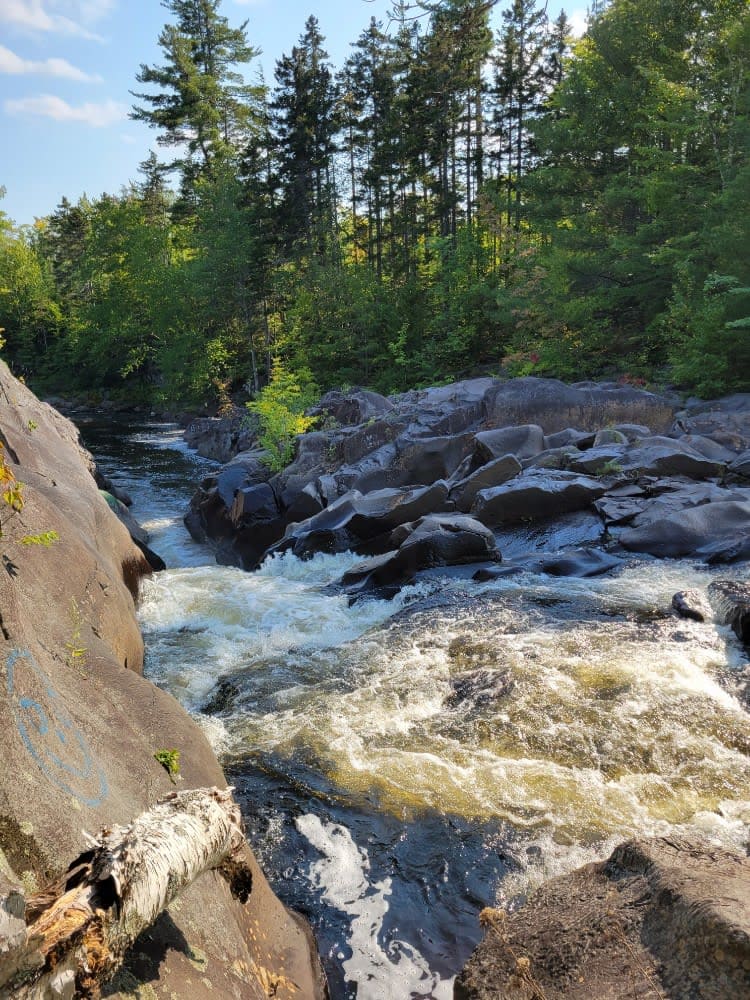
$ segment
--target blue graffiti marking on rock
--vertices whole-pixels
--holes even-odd
[[[94,762],[87,740],[75,724],[59,696],[28,650],[13,650],[6,659],[7,688],[16,725],[23,744],[42,772],[52,783],[89,807],[99,806],[108,796],[109,792],[105,774]]]

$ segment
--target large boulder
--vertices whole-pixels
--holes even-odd
[[[341,583],[350,593],[360,594],[364,592],[385,590],[387,594],[412,580],[417,572],[429,568],[459,565],[486,560],[499,561],[500,555],[494,534],[475,519],[464,515],[427,515],[410,524],[402,525],[391,534],[392,550],[358,563],[343,576]]]
[[[222,772],[201,730],[174,699],[141,676],[144,648],[136,620],[134,599],[142,576],[151,572],[145,559],[96,487],[90,458],[79,445],[75,427],[37,399],[0,364],[0,397],[13,403],[0,407],[0,434],[8,467],[23,484],[24,509],[12,517],[0,501],[4,569],[0,576],[0,663],[3,695],[0,702],[0,864],[5,877],[33,892],[65,878],[68,865],[89,846],[83,831],[128,824],[173,788],[168,774],[153,755],[164,748],[180,750],[181,787],[226,786]],[[124,970],[106,995],[188,996],[204,1000],[221,996],[263,1000],[268,982],[278,984],[277,996],[324,996],[308,930],[277,901],[247,847],[243,859],[253,874],[252,892],[245,903],[233,897],[226,881],[213,872],[194,882],[133,947]],[[55,531],[59,539],[49,546],[23,544],[23,537]]]
[[[310,409],[310,415],[322,417],[342,426],[358,425],[379,418],[393,410],[393,403],[387,398],[375,392],[359,388],[355,388],[346,392],[336,390],[326,393],[315,406]]]
[[[605,387],[594,384],[568,385],[554,379],[526,377],[495,384],[486,394],[487,426],[501,427],[531,423],[540,424],[547,436],[571,427],[583,431],[597,431],[607,426],[630,423],[646,425],[658,433],[668,430],[674,419],[674,403],[665,397],[630,387]]]
[[[675,1000],[722,1000],[750,996],[750,859],[706,844],[671,839],[635,840],[617,847],[607,861],[589,865],[545,883],[522,907],[510,913],[486,909],[480,917],[487,933],[454,984],[454,1000],[529,1000],[541,996],[565,1000],[622,1000],[657,995]]]
[[[186,443],[204,457],[223,463],[229,462],[236,454],[252,447],[258,430],[257,418],[253,417],[243,408],[233,407],[228,414],[218,417],[196,417],[188,425],[183,433]]]
[[[476,436],[475,450],[477,458],[477,464],[483,464],[511,453],[518,459],[528,459],[534,457],[544,450],[546,446],[544,433],[541,427],[535,424],[513,426],[479,432]]]
[[[573,511],[584,510],[605,493],[605,487],[600,481],[568,472],[529,469],[504,485],[479,491],[471,510],[472,515],[485,524],[495,526],[547,518]]]
[[[507,454],[493,460],[482,466],[469,476],[461,479],[452,486],[449,494],[450,500],[456,504],[457,509],[465,513],[469,512],[479,491],[491,487],[498,486],[514,478],[522,472],[522,465],[513,454]]]
[[[750,448],[750,393],[739,393],[719,400],[707,401],[693,401],[682,411],[677,414],[673,429],[674,434],[700,435],[721,445],[733,453],[738,454]]]
[[[628,449],[621,461],[622,470],[640,475],[675,476],[683,476],[694,479],[707,479],[720,476],[724,470],[723,465],[706,457],[683,442],[664,437],[656,436],[639,440],[637,444]]]
[[[619,535],[619,543],[630,551],[643,552],[659,557],[677,558],[687,556],[697,556],[709,559],[723,553],[728,562],[750,557],[750,502],[727,501],[700,505],[651,522],[641,527],[626,528]]]

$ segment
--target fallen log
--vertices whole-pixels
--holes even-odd
[[[49,892],[41,899],[29,899],[25,911],[39,913],[29,926],[19,926],[19,893],[17,887],[0,889],[0,954],[0,996],[23,1000],[98,998],[104,985],[118,969],[133,942],[183,889],[208,870],[216,869],[227,878],[234,895],[245,901],[251,889],[251,874],[241,857],[245,840],[239,808],[229,790],[210,788],[171,793],[129,826],[104,829],[97,839],[89,838],[92,846],[75,860],[57,892]]]

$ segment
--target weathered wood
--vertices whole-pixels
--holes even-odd
[[[70,868],[76,873],[30,927],[19,928],[16,916],[0,924],[0,997],[10,990],[16,1000],[99,996],[101,986],[113,975],[136,937],[151,924],[179,892],[208,870],[219,869],[245,899],[250,888],[250,876],[239,857],[245,842],[240,813],[230,791],[213,788],[172,793],[128,826],[104,830]],[[19,909],[18,897],[7,895],[0,907]],[[9,932],[3,937],[6,922]]]

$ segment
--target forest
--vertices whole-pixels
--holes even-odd
[[[137,69],[131,117],[154,128],[156,148],[121,192],[61,203],[32,226],[16,226],[0,212],[0,322],[3,357],[36,391],[104,393],[117,400],[167,407],[220,407],[233,398],[255,396],[275,371],[295,393],[359,385],[392,392],[474,374],[552,375],[567,379],[602,377],[638,384],[668,384],[709,397],[750,386],[750,141],[750,21],[746,0],[613,0],[592,6],[585,35],[574,39],[565,13],[551,21],[539,0],[512,0],[505,10],[493,0],[396,0],[386,22],[370,21],[341,67],[331,65],[320,25],[310,15],[294,48],[278,59],[272,84],[261,78],[246,23],[233,28],[215,0],[163,0],[168,19],[159,37],[162,62]]]

